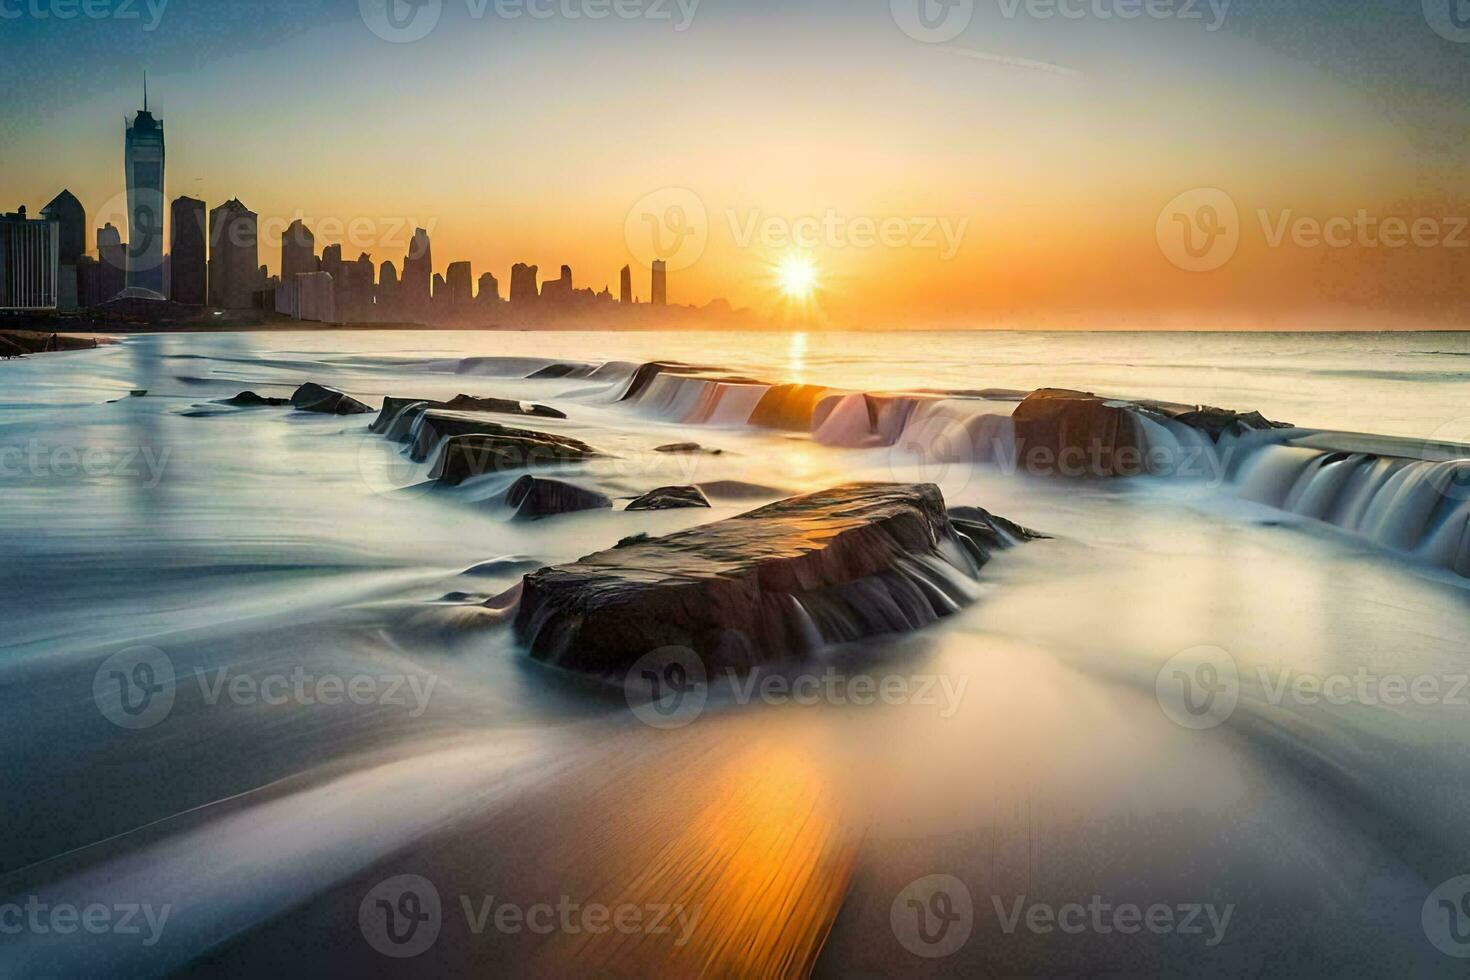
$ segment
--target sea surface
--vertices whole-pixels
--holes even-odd
[[[426,973],[879,975],[1088,974],[1460,976],[1469,953],[1470,809],[1470,581],[1409,551],[1259,502],[1244,471],[1113,481],[1033,478],[975,460],[939,462],[905,446],[824,444],[802,431],[751,427],[717,406],[696,425],[679,399],[617,401],[616,383],[641,362],[673,359],[745,378],[875,392],[1068,388],[1250,410],[1304,427],[1470,444],[1470,334],[1379,334],[319,332],[137,335],[101,348],[0,362],[0,975],[418,975]],[[935,481],[951,505],[975,504],[1051,536],[998,554],[981,572],[978,602],[920,632],[841,645],[773,677],[823,679],[812,698],[717,678],[700,713],[679,727],[657,727],[622,694],[533,663],[485,605],[538,565],[570,561],[640,532],[659,535],[851,480]],[[384,396],[502,395],[556,406],[567,420],[508,419],[582,438],[606,457],[559,475],[626,499],[663,484],[708,487],[710,510],[592,511],[537,521],[510,520],[497,477],[446,490],[367,425],[375,418],[219,405],[242,390],[285,397],[306,380],[340,388],[377,409]],[[1229,704],[1183,713],[1166,687],[1200,662],[1228,665]],[[611,374],[527,379],[545,365],[611,363]],[[627,913],[620,929],[579,917],[594,906]],[[695,440],[719,455],[652,451]],[[856,677],[893,696],[861,698]]]

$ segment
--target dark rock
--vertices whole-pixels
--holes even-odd
[[[554,515],[586,510],[611,508],[611,499],[601,493],[556,480],[544,479],[526,475],[517,480],[506,492],[504,502],[516,512],[515,517],[523,519],[537,519]]]
[[[654,451],[662,453],[670,453],[689,454],[702,453],[712,455],[721,455],[724,450],[707,448],[695,442],[681,442],[657,446]]]
[[[1241,435],[1245,432],[1277,428],[1292,428],[1291,424],[1268,420],[1257,411],[1243,413],[1207,406],[1201,406],[1192,410],[1171,415],[1172,420],[1202,431],[1209,435],[1212,441],[1217,442],[1225,434]]]
[[[250,390],[245,390],[230,398],[219,400],[215,403],[219,404],[240,407],[251,407],[282,406],[292,404],[291,399],[287,398],[261,396]]]
[[[779,661],[829,643],[918,628],[969,603],[978,593],[973,580],[991,549],[953,526],[937,486],[868,483],[847,485],[774,503],[742,515],[659,538],[626,539],[617,547],[527,575],[514,626],[535,660],[618,680],[641,656],[666,645],[693,649],[709,670]]]
[[[445,401],[390,396],[385,398],[379,415],[370,427],[370,431],[388,434],[401,440],[407,436],[408,428],[418,409],[427,410],[431,409],[518,415],[558,419],[566,418],[565,413],[549,406],[509,399],[458,394],[455,398]],[[411,408],[416,409],[411,414],[405,411]]]
[[[1015,447],[1020,467],[1029,472],[1049,475],[1090,476],[1136,475],[1144,472],[1146,441],[1134,406],[1129,403],[1105,399],[1091,393],[1062,389],[1038,389],[1017,406],[1012,415],[1015,431]]]
[[[580,448],[594,454],[589,446],[569,437],[510,427],[480,414],[437,409],[426,409],[417,416],[410,456],[419,462],[428,459],[443,439],[454,436],[477,434],[534,437],[542,441]]]
[[[131,397],[142,397],[147,395],[148,391],[147,389],[132,389],[129,393]]]
[[[746,500],[779,497],[793,494],[793,490],[789,488],[781,488],[734,480],[706,481],[698,485],[708,497],[737,500]]]
[[[431,472],[431,477],[444,484],[457,485],[472,477],[540,466],[583,461],[599,455],[594,449],[576,439],[529,430],[516,429],[482,422],[476,431],[448,438],[440,450]]]
[[[342,392],[314,383],[309,382],[299,387],[290,398],[290,402],[297,410],[327,414],[344,415],[369,413],[373,411],[366,405]]]
[[[655,489],[636,498],[627,505],[626,510],[632,511],[657,510],[696,507],[710,507],[709,501],[697,486],[669,486]]]

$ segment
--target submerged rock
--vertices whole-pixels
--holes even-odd
[[[567,418],[565,413],[549,406],[516,400],[491,397],[480,397],[460,394],[447,401],[390,396],[385,398],[381,410],[369,430],[378,433],[388,433],[392,437],[406,437],[411,419],[404,416],[417,414],[417,410],[440,409],[468,412],[481,412],[561,419]],[[412,414],[407,409],[415,409]]]
[[[534,437],[546,442],[579,446],[591,451],[591,447],[573,438],[538,431],[513,428],[488,418],[484,414],[437,409],[427,409],[416,414],[411,426],[412,440],[410,455],[415,461],[423,461],[429,458],[441,441],[452,436],[476,434],[497,435],[513,435],[525,438]]]
[[[476,431],[448,438],[443,444],[431,471],[432,478],[446,484],[457,485],[472,477],[540,466],[583,461],[599,455],[592,447],[573,438],[530,430],[518,429],[482,422]]]
[[[721,455],[724,450],[707,448],[696,442],[681,442],[663,445],[655,447],[654,452],[677,454],[698,454]]]
[[[544,568],[526,576],[515,626],[533,658],[566,668],[618,679],[643,655],[664,646],[684,646],[699,654],[707,668],[744,667],[787,659],[828,643],[915,629],[959,609],[978,595],[974,577],[1004,534],[977,511],[967,516],[996,532],[991,540],[973,537],[952,523],[936,485],[858,483],[784,500],[736,517],[658,538],[632,538],[571,564]]]
[[[261,396],[252,390],[245,390],[230,398],[218,400],[217,404],[239,407],[250,407],[283,406],[292,404],[292,399],[286,398]]]
[[[629,511],[639,511],[712,506],[698,486],[669,486],[655,489],[644,494],[631,501],[625,509]]]
[[[517,480],[506,492],[504,502],[515,511],[515,517],[523,519],[538,519],[559,514],[596,509],[609,509],[612,505],[610,498],[598,492],[561,481],[526,475]]]
[[[340,391],[314,383],[308,382],[299,387],[290,398],[290,402],[298,410],[328,414],[343,415],[368,413],[372,411],[368,406]]]

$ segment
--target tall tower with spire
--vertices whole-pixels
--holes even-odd
[[[164,195],[164,172],[165,152],[163,124],[148,111],[147,80],[145,71],[142,108],[127,127],[125,135],[125,180],[129,225],[126,285],[139,287],[163,294]]]

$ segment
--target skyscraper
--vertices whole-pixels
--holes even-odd
[[[622,269],[620,275],[620,302],[625,305],[633,303],[631,266],[625,265]]]
[[[424,315],[430,304],[433,273],[431,245],[428,234],[423,228],[417,228],[415,232],[404,260],[403,271],[398,292],[402,312],[405,318],[411,321],[414,317]]]
[[[257,215],[235,198],[210,211],[210,251],[208,263],[208,281],[210,305],[227,309],[249,309],[253,305],[252,294],[257,287],[258,271]]]
[[[473,283],[471,263],[467,261],[453,262],[447,268],[446,279],[450,306],[456,310],[461,310],[468,307],[472,300]]]
[[[144,288],[163,294],[164,133],[162,123],[147,110],[146,74],[144,84],[144,105],[125,132],[125,181],[129,222],[129,237],[126,285]]]
[[[96,279],[96,303],[100,304],[110,301],[126,287],[126,247],[117,228],[109,222],[97,231],[96,242],[99,260]]]
[[[204,201],[184,196],[172,202],[170,214],[170,272],[169,297],[175,302],[188,305],[203,306],[207,303],[206,208]]]
[[[538,286],[537,282],[538,266],[517,263],[512,266],[509,294],[509,300],[511,304],[524,307],[534,304],[538,297]]]
[[[85,210],[76,197],[68,191],[64,190],[42,209],[42,216],[58,224],[58,261],[57,304],[59,309],[68,310],[77,308],[80,293],[78,285],[77,270],[81,258],[86,252],[86,221]]]
[[[651,303],[656,306],[667,306],[667,276],[665,260],[655,259],[652,263],[651,296]]]
[[[477,301],[482,304],[491,305],[498,304],[500,300],[498,279],[491,273],[485,272],[479,278]]]
[[[0,309],[35,310],[56,308],[59,247],[58,223],[49,219],[29,219],[23,206],[16,213],[0,214]]]

